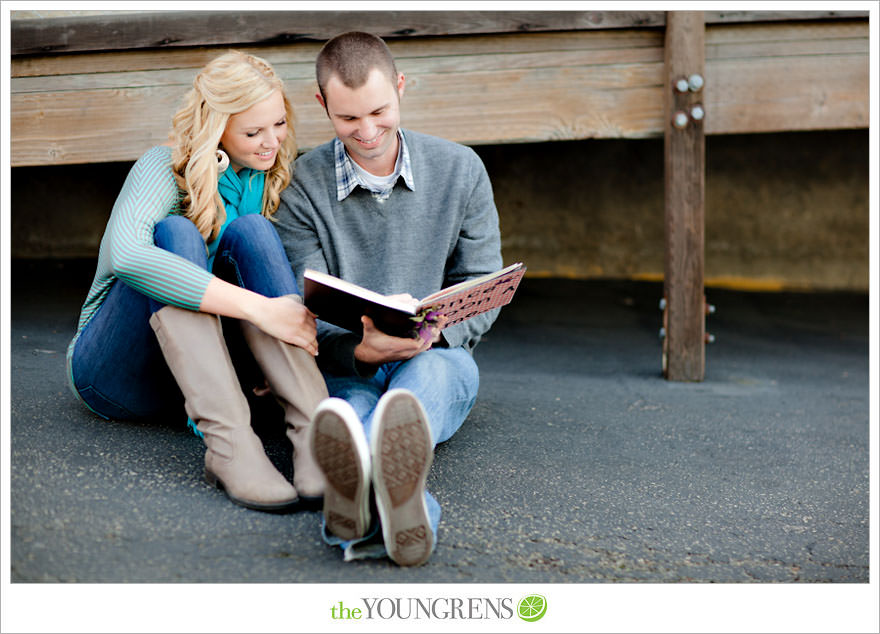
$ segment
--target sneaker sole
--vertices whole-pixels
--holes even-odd
[[[371,442],[373,466],[373,486],[382,527],[385,546],[390,558],[401,566],[419,565],[427,561],[432,551],[434,539],[425,504],[425,483],[433,458],[433,446],[425,412],[418,400],[409,392],[392,390],[384,396],[377,407]]]
[[[359,419],[349,404],[339,400],[326,410],[319,406],[314,416],[313,423],[312,450],[316,461],[324,474],[327,484],[324,495],[323,512],[328,531],[345,540],[355,539],[364,536],[369,525],[368,493],[369,489],[369,452]]]

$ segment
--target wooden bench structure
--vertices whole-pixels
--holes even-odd
[[[314,59],[323,41],[344,30],[368,30],[385,38],[408,79],[403,125],[470,145],[600,138],[666,138],[666,236],[664,373],[672,380],[702,380],[705,368],[705,306],[703,287],[704,135],[869,127],[869,32],[867,11],[667,12],[288,11],[121,12],[75,17],[11,18],[11,160],[13,167],[136,160],[146,148],[166,140],[170,119],[198,69],[225,48],[243,48],[269,60],[283,77],[297,113],[297,139],[302,150],[332,138],[332,129],[315,100]],[[676,90],[677,82],[698,74],[705,84]]]

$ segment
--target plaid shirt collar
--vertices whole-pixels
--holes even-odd
[[[358,186],[368,189],[359,177],[340,139],[337,136],[334,140],[335,169],[337,188],[337,200],[342,201]],[[409,152],[403,131],[399,129],[398,136],[400,143],[400,175],[409,189],[415,191]],[[384,200],[390,196],[391,190],[381,193],[373,193]]]

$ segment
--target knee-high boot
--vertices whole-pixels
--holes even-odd
[[[203,434],[207,449],[205,455],[205,478],[212,484],[222,488],[233,502],[255,510],[282,512],[289,510],[299,501],[297,491],[273,465],[266,454],[261,441],[251,427],[249,406],[240,386],[224,340],[219,317],[166,305],[151,316],[150,321],[165,359],[185,398],[185,409]]]
[[[269,385],[270,389],[285,411],[286,433],[293,446],[294,477],[293,482],[301,498],[315,501],[323,496],[325,483],[324,475],[315,461],[308,442],[308,431],[313,413],[322,400],[328,397],[327,387],[313,357],[303,349],[280,340],[265,333],[248,321],[241,321],[242,329],[246,340]],[[287,296],[296,301],[301,301],[299,296]]]

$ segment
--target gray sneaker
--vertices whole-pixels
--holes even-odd
[[[377,507],[381,522],[385,547],[391,559],[401,566],[419,565],[427,561],[433,549],[434,535],[429,521],[425,499],[425,483],[433,458],[433,444],[425,410],[415,395],[405,389],[394,389],[384,394],[377,405],[371,435],[372,477]]]
[[[350,403],[338,398],[328,398],[321,402],[313,415],[310,433],[310,442],[313,455],[326,479],[323,512],[328,532],[346,540],[363,537],[370,524],[369,502],[370,474],[370,455],[362,423]]]

